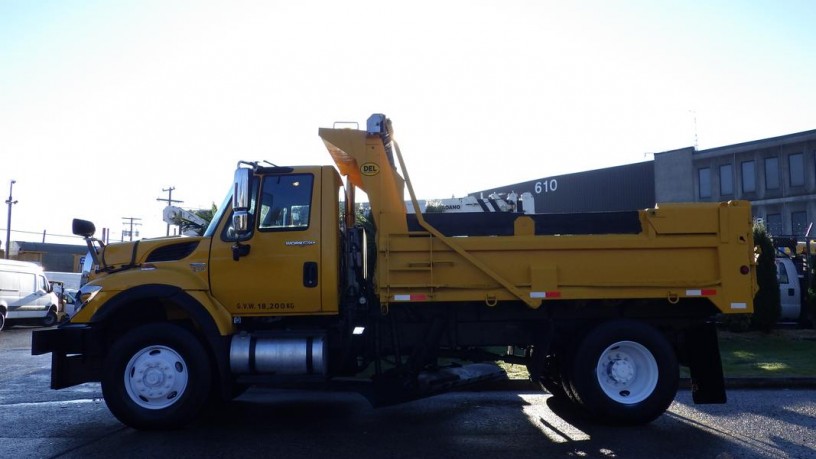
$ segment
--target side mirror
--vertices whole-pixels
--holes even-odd
[[[73,234],[87,238],[93,237],[95,233],[95,226],[92,222],[84,220],[78,219],[73,219],[72,224],[72,230]]]
[[[233,227],[237,235],[244,235],[249,231],[248,224],[248,219],[250,196],[250,189],[251,170],[247,168],[238,168],[235,173],[234,180],[234,185],[232,202],[233,210]]]
[[[235,210],[233,214],[233,227],[235,231],[236,235],[242,236],[247,234],[249,230],[248,226],[248,219],[249,219],[247,210]]]

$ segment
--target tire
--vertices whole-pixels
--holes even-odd
[[[50,309],[46,315],[46,316],[41,319],[41,325],[44,327],[52,327],[58,323],[58,317],[56,312],[54,309]]]
[[[561,345],[554,349],[553,353],[542,357],[533,355],[534,362],[528,368],[532,378],[543,390],[551,394],[553,398],[562,401],[565,406],[570,406],[580,415],[586,414],[582,406],[573,391],[570,381],[570,370],[572,366],[572,353],[569,349],[573,348],[575,343]]]
[[[563,363],[563,358],[558,355],[549,355],[544,357],[538,358],[539,362],[536,363],[537,367],[528,369],[535,381],[539,384],[541,388],[555,397],[562,398],[568,398],[568,394],[563,383],[561,371]]]
[[[105,360],[101,381],[103,394],[106,404],[115,417],[128,426],[143,430],[173,429],[183,427],[195,418],[208,401],[212,378],[210,361],[201,342],[187,329],[175,325],[162,323],[144,325],[131,330],[114,342]]]
[[[664,413],[674,399],[679,385],[679,366],[673,347],[659,331],[644,323],[628,320],[617,320],[601,324],[587,334],[576,349],[569,373],[569,383],[576,398],[583,408],[595,419],[612,424],[636,425],[649,423]]]
[[[6,322],[5,313],[4,311],[0,311],[0,331],[4,330]]]

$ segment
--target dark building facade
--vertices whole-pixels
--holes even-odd
[[[22,261],[28,261],[37,263],[46,271],[69,272],[80,272],[81,261],[88,251],[87,246],[64,244],[26,242],[12,241],[11,244],[10,258]]]
[[[530,192],[534,196],[536,213],[564,213],[635,210],[653,206],[655,202],[655,179],[652,161],[638,163],[564,175],[548,177],[471,193],[470,196],[487,197],[493,193],[504,194],[514,192],[520,195],[525,192]]]
[[[471,193],[472,196],[487,196],[492,193],[531,192],[535,198],[536,213],[559,213],[633,210],[651,207],[660,202],[714,202],[738,199],[751,201],[754,217],[764,221],[772,235],[803,236],[816,218],[816,129],[787,135],[703,150],[690,147],[655,154],[652,161],[539,179]]]

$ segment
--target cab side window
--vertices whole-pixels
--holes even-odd
[[[293,175],[272,175],[264,178],[260,196],[259,223],[258,230],[263,231],[282,231],[303,230],[309,227],[310,213],[314,176],[310,174],[295,174]]]
[[[48,283],[45,277],[43,276],[37,276],[37,281],[36,290],[50,291]]]

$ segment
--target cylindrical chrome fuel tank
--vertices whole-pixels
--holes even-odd
[[[300,336],[284,335],[280,336],[270,335],[257,336],[249,334],[233,335],[230,350],[230,361],[231,369],[234,374],[320,375],[325,375],[327,371],[326,345],[325,338],[321,336],[299,335]]]

